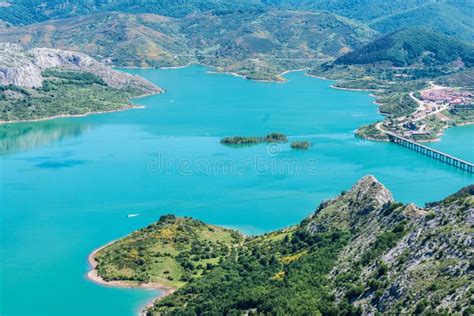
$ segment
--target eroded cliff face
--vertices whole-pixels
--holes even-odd
[[[109,86],[120,89],[129,87],[142,89],[144,93],[149,93],[160,92],[161,89],[142,78],[115,70],[97,61],[93,58],[85,54],[76,52],[47,48],[37,48],[26,50],[17,44],[0,43],[0,85],[14,85],[22,87],[31,88],[41,87],[44,79],[41,74],[45,70],[54,68],[71,71],[86,72],[94,74],[106,82]]]
[[[435,312],[466,313],[470,304],[472,287],[474,277],[472,272],[474,208],[473,186],[464,189],[440,202],[434,203],[424,209],[411,204],[395,203],[389,191],[371,175],[360,180],[351,190],[321,205],[320,209],[308,220],[307,229],[312,233],[340,228],[347,229],[352,233],[347,245],[340,252],[336,263],[329,276],[333,281],[336,302],[348,301],[352,305],[361,307],[364,314],[379,312],[392,314],[409,313],[419,313],[428,309]]]

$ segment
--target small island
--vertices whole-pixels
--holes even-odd
[[[290,146],[291,146],[292,149],[301,149],[305,150],[310,148],[312,145],[312,143],[308,141],[293,141]]]
[[[221,144],[228,145],[251,145],[263,143],[283,143],[288,141],[287,136],[281,133],[274,132],[262,137],[254,136],[242,136],[226,137],[220,140]]]

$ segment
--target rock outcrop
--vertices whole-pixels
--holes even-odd
[[[323,202],[316,213],[310,218],[307,227],[308,231],[315,232],[334,229],[343,227],[347,229],[355,225],[360,225],[360,221],[364,220],[368,217],[376,217],[378,212],[385,206],[394,201],[391,193],[372,175],[368,175],[359,180],[350,190],[330,200]]]
[[[85,54],[76,52],[47,48],[37,48],[26,50],[17,44],[0,43],[0,85],[14,85],[22,87],[31,88],[41,87],[43,82],[43,78],[41,74],[44,70],[55,68],[65,70],[92,73],[103,80],[110,86],[116,88],[125,88],[129,87],[140,88],[145,93],[161,92],[161,90],[156,86],[140,77],[117,71],[97,61],[93,58]]]
[[[334,281],[334,292],[338,303],[348,299],[351,304],[361,307],[365,314],[374,314],[378,312],[393,314],[404,314],[419,313],[427,308],[438,313],[468,312],[471,289],[469,285],[473,283],[472,264],[474,233],[472,219],[474,212],[474,200],[472,186],[463,189],[440,202],[432,203],[426,208],[421,208],[411,204],[404,205],[393,201],[390,193],[374,178],[369,176],[359,181],[351,190],[327,203],[313,218],[308,227],[314,231],[314,227],[329,226],[325,223],[330,218],[330,224],[336,227],[345,227],[353,233],[350,240],[340,253],[337,262],[329,275]],[[345,278],[353,278],[348,282],[339,282]]]

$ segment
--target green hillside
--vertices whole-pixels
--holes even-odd
[[[198,13],[182,18],[172,18],[151,14],[103,13],[92,15],[45,22],[21,27],[0,30],[0,42],[14,42],[26,47],[52,47],[84,52],[118,66],[176,66],[196,62],[219,67],[223,70],[237,72],[253,79],[275,79],[278,74],[289,69],[306,68],[322,61],[332,59],[369,42],[376,34],[373,30],[353,21],[325,12],[270,11],[264,13],[244,12],[228,14]]]
[[[303,10],[325,10],[331,12],[357,20],[364,21],[369,21],[379,17],[417,7],[422,6],[428,3],[433,3],[438,0],[394,0],[390,1],[382,0],[347,0],[343,1],[335,0],[320,0],[316,1],[312,0],[263,0],[264,3],[268,5]]]
[[[0,20],[4,20],[13,25],[23,25],[46,21],[53,19],[58,19],[76,16],[81,16],[103,12],[149,13],[153,13],[163,15],[175,17],[181,17],[197,11],[203,11],[216,10],[217,12],[240,11],[254,11],[260,8],[260,1],[256,0],[235,0],[231,1],[219,0],[125,0],[112,1],[82,0],[61,1],[59,0],[46,1],[36,0],[5,0],[0,8]]]
[[[399,30],[403,28],[414,26],[421,26],[429,28],[436,32],[442,33],[462,39],[474,42],[474,20],[472,14],[474,11],[474,2],[463,4],[459,3],[456,7],[445,3],[433,3],[413,8],[392,14],[385,15],[373,20],[368,23],[374,29],[383,33],[387,33]]]
[[[474,9],[474,2],[466,0],[395,0],[391,1],[381,0],[320,0],[316,1],[308,0],[234,0],[230,1],[218,0],[126,0],[107,1],[87,0],[60,1],[56,0],[46,2],[37,0],[5,0],[0,7],[0,19],[12,25],[24,25],[51,20],[101,13],[119,12],[136,14],[149,13],[173,17],[182,17],[197,12],[213,11],[216,15],[225,15],[231,13],[260,13],[270,10],[285,10],[318,11],[322,10],[366,23],[380,32],[391,32],[407,26],[421,26],[430,27],[435,31],[455,36],[461,39],[474,41],[474,24],[471,13]]]
[[[398,67],[404,67],[417,64],[427,66],[436,66],[448,64],[456,61],[464,63],[468,67],[474,66],[474,46],[465,43],[453,38],[422,28],[407,28],[384,36],[365,46],[338,58],[335,62],[337,64],[368,64],[386,62]]]
[[[14,121],[46,119],[58,116],[81,115],[92,113],[127,109],[132,107],[128,98],[149,94],[160,93],[161,89],[140,77],[117,71],[98,62],[86,54],[55,49],[41,48],[27,50],[15,44],[0,43],[0,67],[2,76],[0,76],[0,123]]]
[[[180,33],[178,24],[171,18],[154,15],[133,15],[118,13],[101,13],[86,16],[57,20],[30,25],[23,27],[0,30],[0,42],[15,42],[27,48],[40,47],[51,47],[83,52],[98,58],[109,59],[112,63],[124,66],[148,66],[158,60],[162,66],[169,66],[190,60],[185,57],[175,60],[175,54],[181,54],[185,56],[189,54],[186,41]]]
[[[188,218],[178,218],[172,215],[161,217],[159,221],[127,237],[116,242],[97,253],[94,258],[97,263],[98,274],[106,281],[112,281],[117,280],[142,283],[152,283],[156,282],[168,286],[181,287],[187,282],[200,276],[230,254],[235,246],[242,242],[242,237],[238,232],[210,225]]]
[[[200,276],[191,279],[173,294],[155,302],[146,315],[239,315],[244,314],[289,315],[301,315],[422,314],[472,314],[470,303],[473,279],[470,271],[470,244],[473,230],[467,219],[473,216],[474,204],[473,187],[467,188],[441,202],[432,203],[426,208],[396,203],[389,192],[374,177],[368,176],[360,180],[353,188],[337,197],[321,204],[315,213],[296,226],[254,237],[249,237],[212,266],[208,266]],[[147,236],[155,230],[153,225],[103,249],[112,260],[128,260],[128,254],[138,247],[138,255],[134,260],[138,262],[142,257],[161,262],[160,256],[167,249],[150,244]],[[108,261],[102,261],[101,270],[111,269]],[[162,230],[168,230],[168,224],[161,219],[159,223]],[[131,268],[130,273],[143,270],[141,265]],[[197,222],[186,219],[191,230]],[[130,247],[128,240],[136,240],[140,243]],[[180,240],[173,245],[181,245]],[[170,225],[174,227],[174,218]]]
[[[323,10],[363,22],[374,29],[383,33],[387,33],[399,30],[406,27],[417,26],[421,26],[430,28],[434,31],[457,37],[460,39],[474,41],[474,20],[471,13],[474,12],[474,2],[467,0],[394,0],[390,1],[382,0],[346,0],[342,1],[334,0],[320,0],[316,1],[308,0],[263,0],[267,5],[290,9],[305,10]]]
[[[91,113],[104,112],[131,108],[132,106],[128,100],[132,97],[140,95],[140,91],[132,88],[128,89],[119,89],[109,86],[94,75],[90,73],[84,73],[57,71],[48,72],[43,73],[45,80],[42,87],[36,88],[26,88],[10,85],[4,86],[0,84],[0,122],[30,120],[41,119],[64,115],[82,115]]]

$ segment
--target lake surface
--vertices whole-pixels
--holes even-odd
[[[330,89],[331,82],[309,77],[300,72],[287,74],[288,83],[270,83],[254,82],[228,75],[207,73],[207,68],[195,66],[175,70],[127,69],[130,73],[138,74],[166,89],[168,93],[134,100],[147,108],[93,116],[0,126],[0,234],[0,315],[135,315],[157,292],[138,289],[120,289],[96,285],[86,279],[87,255],[97,247],[157,220],[163,214],[189,215],[208,222],[238,229],[249,234],[257,234],[297,223],[315,209],[320,201],[346,190],[365,174],[373,174],[387,186],[398,200],[422,205],[427,201],[438,200],[472,182],[473,178],[464,172],[394,144],[364,141],[354,137],[353,132],[359,126],[382,118],[368,93]],[[285,133],[292,139],[312,140],[314,146],[308,151],[291,150],[289,144],[235,148],[222,146],[219,141],[222,136],[243,135],[263,135],[275,131]],[[441,142],[429,145],[474,162],[474,126],[449,129]],[[129,213],[140,213],[138,217],[126,218]]]

